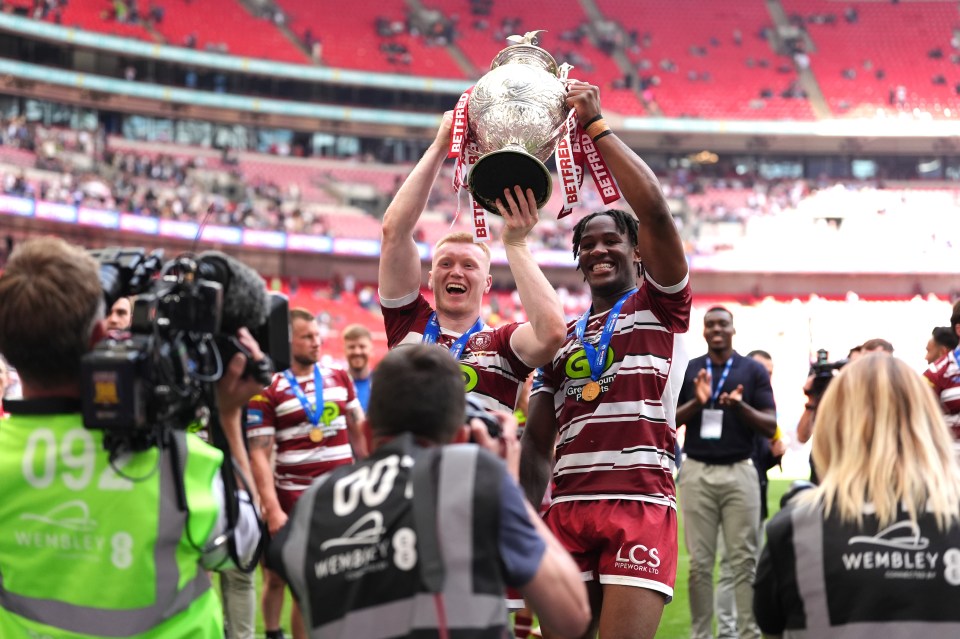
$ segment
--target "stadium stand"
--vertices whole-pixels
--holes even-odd
[[[929,1],[903,3],[860,2],[847,5],[826,0],[783,0],[783,5],[794,23],[806,30],[815,49],[808,52],[811,66],[833,114],[867,117],[874,117],[879,112],[917,111],[941,118],[955,117],[960,111],[960,101],[955,86],[960,44],[956,31],[960,23],[960,16],[954,3]],[[938,76],[943,82],[934,82]]]
[[[292,42],[268,20],[252,16],[239,0],[204,0],[197,2],[190,0],[153,0],[152,5],[164,8],[163,20],[154,22],[154,27],[169,43],[180,46],[192,40],[195,48],[218,50],[234,55],[273,59],[286,62],[308,63],[309,59],[305,52]]]
[[[960,61],[960,15],[953,3],[940,1],[839,3],[831,0],[784,0],[778,3],[800,35],[780,42],[777,31],[790,25],[773,20],[779,14],[762,1],[680,0],[666,4],[657,0],[531,0],[521,3],[473,3],[468,0],[427,0],[412,8],[399,1],[351,3],[349,10],[330,0],[281,0],[259,18],[239,0],[156,0],[138,11],[132,2],[97,0],[49,1],[11,0],[6,9],[67,26],[144,40],[280,61],[438,78],[479,78],[510,34],[545,28],[541,43],[559,60],[574,64],[572,75],[603,87],[605,107],[613,113],[713,119],[812,120],[815,114],[795,71],[802,57],[834,117],[872,117],[906,112],[912,117],[950,118],[960,110],[955,68]]]
[[[783,119],[808,120],[814,117],[807,99],[798,97],[783,97],[798,77],[788,56],[778,56],[766,36],[773,23],[765,5],[760,2],[726,2],[694,0],[675,0],[667,4],[656,0],[598,0],[597,4],[603,13],[621,24],[632,36],[624,45],[642,80],[650,84],[652,96],[664,115],[678,117],[692,116],[710,119]]]
[[[0,171],[3,193],[53,202],[118,210],[167,219],[200,222],[209,214],[208,223],[352,239],[377,240],[380,232],[379,218],[410,166],[320,158],[299,158],[244,152],[227,157],[216,149],[105,137],[103,153],[96,153],[98,135],[11,121],[0,129]],[[813,247],[831,257],[834,269],[858,269],[881,263],[879,255],[898,255],[900,270],[926,270],[955,264],[960,236],[953,222],[960,213],[960,189],[953,183],[856,181],[765,180],[753,175],[730,178],[680,179],[679,172],[661,175],[695,264],[723,270],[752,269],[749,263],[766,263],[781,271],[810,262]],[[430,245],[452,230],[469,231],[470,217],[463,211],[458,215],[449,166],[443,170],[418,227],[418,239]],[[558,220],[561,198],[556,188],[530,241],[535,249],[567,251],[575,216]],[[583,210],[596,210],[604,206],[589,177],[583,186]],[[903,238],[910,238],[910,252],[902,249]],[[498,217],[489,216],[496,236]]]
[[[306,38],[308,31],[312,38],[322,43],[322,59],[325,64],[333,67],[449,78],[464,78],[464,74],[439,40],[429,40],[411,32],[402,2],[353,2],[348,6],[328,0],[279,0],[278,4],[291,18],[292,29],[302,38]]]

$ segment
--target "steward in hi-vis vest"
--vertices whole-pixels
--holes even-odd
[[[69,414],[62,400],[7,402],[12,414],[0,430],[0,590],[0,637],[93,637],[222,638],[222,614],[208,575],[198,562],[216,526],[219,508],[213,489],[223,455],[191,434],[175,433],[185,468],[184,483],[190,518],[178,510],[169,448],[160,455],[156,447],[118,460],[112,468],[102,447],[103,431],[84,429],[79,413]]]

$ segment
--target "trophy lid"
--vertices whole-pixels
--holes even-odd
[[[551,54],[544,49],[538,46],[538,34],[544,32],[543,30],[526,32],[523,36],[515,35],[508,36],[507,40],[514,43],[500,51],[493,60],[490,67],[491,70],[508,63],[527,64],[540,67],[555,76],[559,76],[559,66]]]

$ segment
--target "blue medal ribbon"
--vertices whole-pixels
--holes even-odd
[[[715,407],[722,388],[732,367],[733,357],[732,355],[726,362],[722,373],[718,383],[711,395],[711,404]],[[708,356],[706,360],[706,368],[709,375],[713,378],[712,362]]]
[[[315,407],[311,405],[306,395],[300,386],[296,378],[290,369],[283,372],[283,374],[288,381],[292,391],[299,401],[304,410],[306,417],[312,426],[317,427],[320,421],[323,411],[324,402],[323,397],[323,380],[319,365],[315,363],[313,371],[314,381]]]
[[[610,310],[598,343],[596,347],[583,341],[592,307],[585,312],[577,322],[575,326],[575,334],[578,340],[582,345],[587,356],[593,382],[597,381],[603,373],[608,349],[622,306],[628,298],[638,290],[633,288],[621,297]]]
[[[478,318],[474,325],[466,332],[461,335],[449,348],[450,353],[458,360],[462,357],[463,352],[470,337],[482,329],[484,325],[482,319]],[[421,343],[428,344],[437,343],[440,335],[440,328],[436,312],[432,312],[424,331]]]

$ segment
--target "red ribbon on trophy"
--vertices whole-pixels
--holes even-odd
[[[605,204],[610,204],[620,199],[621,193],[603,158],[590,137],[586,132],[581,130],[580,135],[580,141],[584,158],[593,177],[596,186]]]
[[[451,140],[447,158],[457,158],[453,175],[453,187],[457,197],[457,218],[462,208],[467,208],[471,211],[473,224],[473,236],[475,242],[486,242],[490,237],[485,209],[476,201],[468,189],[464,188],[470,171],[480,157],[479,151],[469,135],[469,124],[468,103],[473,86],[463,93],[455,106],[451,128]]]
[[[560,180],[563,197],[563,204],[557,218],[564,217],[572,212],[574,207],[580,205],[580,191],[583,176],[582,163],[574,154],[574,142],[579,150],[578,119],[575,110],[571,109],[565,122],[565,131],[558,144],[555,155],[555,159]]]
[[[460,157],[469,135],[468,118],[468,103],[473,87],[469,87],[461,96],[456,104],[454,109],[450,146],[448,153],[448,158]]]
[[[585,165],[589,170],[605,205],[620,200],[621,193],[603,158],[590,137],[579,124],[575,110],[571,109],[566,122],[566,131],[558,145],[555,158],[564,197],[558,219],[565,217],[571,213],[574,207],[580,204],[580,189],[582,188]]]

